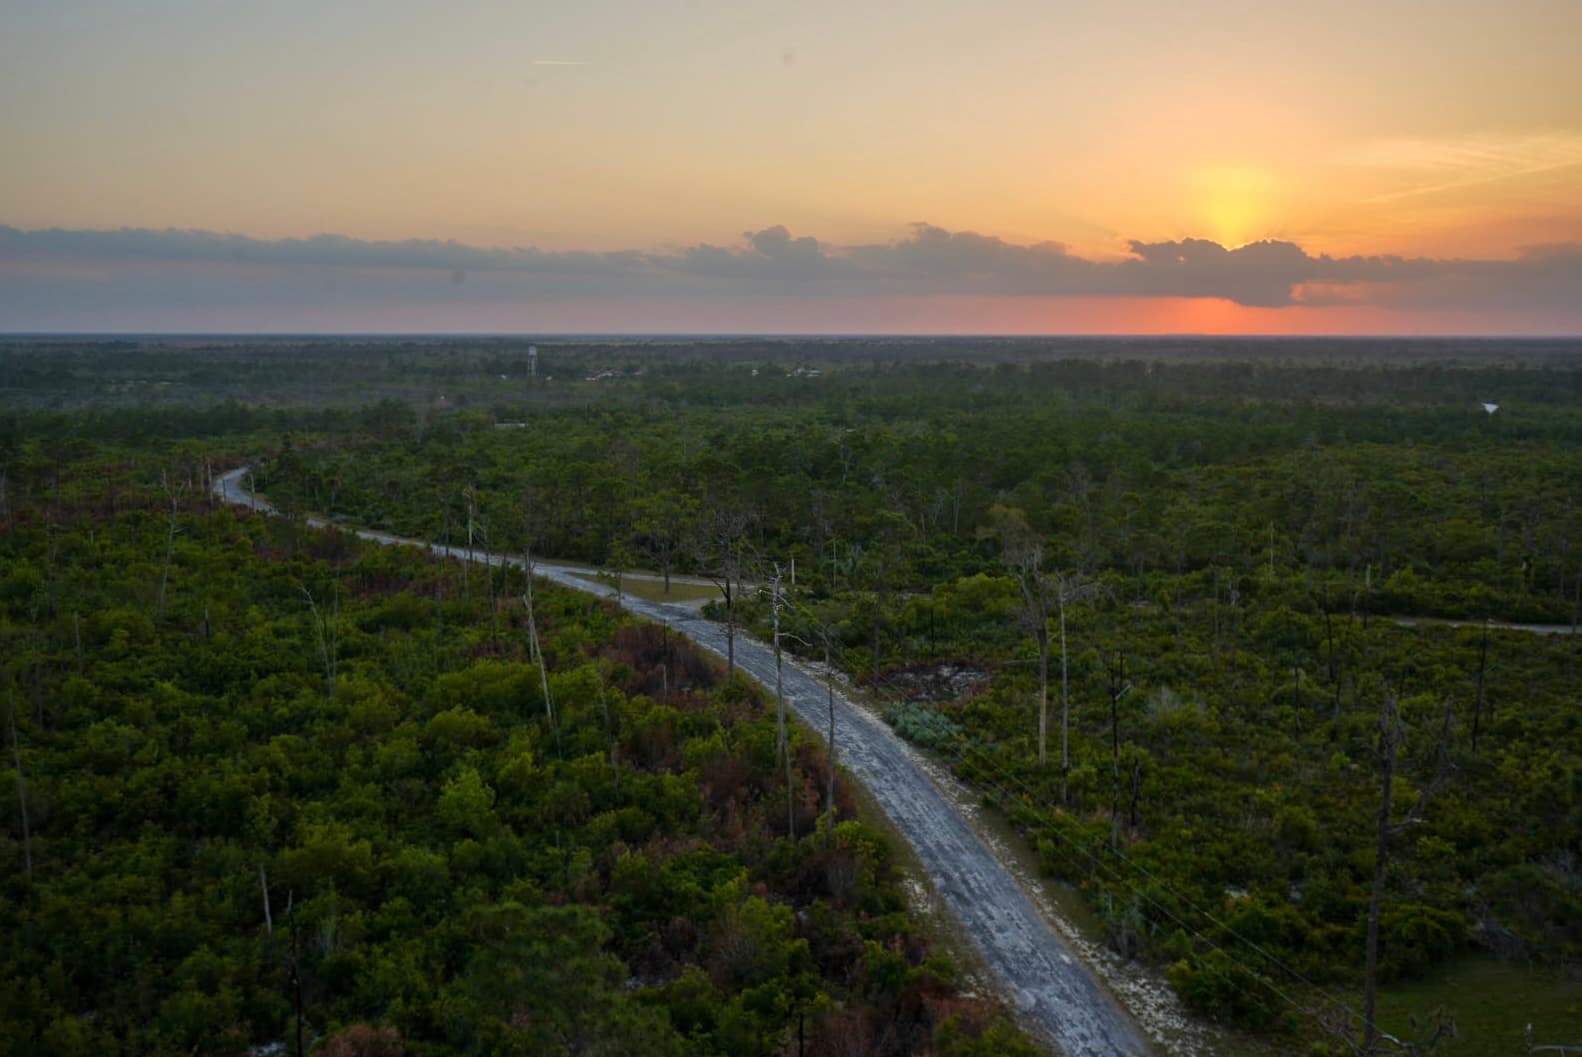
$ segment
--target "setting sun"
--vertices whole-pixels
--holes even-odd
[[[1217,167],[1200,171],[1193,177],[1194,201],[1191,208],[1194,218],[1193,229],[1229,248],[1235,248],[1271,235],[1280,224],[1281,218],[1276,215],[1271,206],[1275,185],[1273,178],[1263,170],[1247,167]]]

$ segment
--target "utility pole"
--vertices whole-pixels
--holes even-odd
[[[836,816],[835,799],[836,755],[836,743],[834,673],[831,661],[830,631],[827,625],[822,629],[828,713],[828,766],[826,796],[826,808],[828,816],[826,839],[827,845],[833,845]]]
[[[795,838],[795,822],[793,772],[789,749],[789,741],[783,685],[783,660],[781,640],[781,618],[784,600],[780,567],[776,562],[771,580],[771,603],[773,622],[773,648],[775,664],[775,690],[777,702],[777,743],[784,762],[787,785],[788,833]]]

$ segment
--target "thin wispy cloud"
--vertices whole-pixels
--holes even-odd
[[[1582,166],[1582,132],[1567,131],[1540,135],[1433,139],[1405,138],[1375,141],[1358,145],[1340,155],[1342,164],[1379,170],[1391,170],[1416,179],[1413,185],[1367,198],[1367,204],[1380,204],[1525,178]]]

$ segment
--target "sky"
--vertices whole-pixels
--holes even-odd
[[[1303,0],[993,0],[895,3],[858,0],[580,0],[574,3],[377,0],[8,0],[0,23],[0,331],[1582,334],[1582,4],[1574,0]]]

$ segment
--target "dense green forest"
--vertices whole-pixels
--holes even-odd
[[[720,574],[730,535],[765,568],[795,564],[800,605],[791,630],[807,643],[836,628],[844,667],[866,681],[902,732],[932,748],[1012,815],[1053,874],[1083,887],[1117,949],[1161,960],[1188,1004],[1212,1015],[1268,1029],[1338,1012],[1359,982],[1376,848],[1383,716],[1395,756],[1378,977],[1399,983],[1472,950],[1574,974],[1582,957],[1582,757],[1575,636],[1498,626],[1532,622],[1570,631],[1582,596],[1582,370],[1432,365],[1378,367],[1070,360],[1016,364],[662,363],[586,376],[581,405],[556,407],[498,396],[493,410],[440,418],[396,403],[367,409],[359,426],[331,437],[291,434],[256,479],[277,504],[458,543],[469,525],[494,544],[617,568],[640,566]],[[915,692],[944,663],[981,673],[964,694]],[[1039,746],[1039,639],[1046,645],[1047,732]],[[764,623],[751,592],[737,596],[732,618]]]
[[[769,631],[759,584],[777,565],[793,586],[784,621],[793,650],[824,641],[890,722],[999,808],[1053,878],[1079,888],[1111,947],[1160,966],[1191,1008],[1296,1047],[1357,1015],[1375,889],[1382,1002],[1448,1003],[1463,1029],[1444,1054],[1517,1052],[1526,1022],[1551,1042],[1578,1021],[1582,936],[1582,371],[1557,343],[1140,343],[888,342],[543,343],[533,368],[520,342],[361,343],[0,348],[6,685],[27,808],[13,807],[5,1018],[19,1048],[207,1052],[290,1035],[299,980],[308,1035],[362,1053],[394,1030],[411,1053],[598,1048],[608,1024],[661,1052],[773,1053],[871,1038],[874,1052],[1016,1052],[1003,1020],[953,991],[950,971],[906,914],[885,842],[857,821],[817,830],[823,758],[811,738],[794,749],[808,814],[792,840],[767,805],[777,743],[759,695],[610,609],[545,589],[551,720],[525,635],[515,582],[488,594],[460,568],[302,528],[305,513],[455,544],[736,581],[715,615]],[[244,450],[279,522],[210,509],[205,482]],[[501,966],[551,960],[586,966],[587,988],[513,977]]]
[[[531,657],[521,602],[520,573],[467,573],[457,564],[217,507],[205,486],[211,462],[228,454],[208,443],[131,447],[78,436],[69,446],[36,439],[48,427],[27,419],[6,433],[0,511],[0,687],[6,712],[0,1052],[19,1054],[239,1054],[283,1039],[288,1054],[769,1054],[786,1052],[968,1055],[1035,1052],[991,1003],[961,995],[954,970],[909,912],[885,833],[863,822],[851,789],[838,784],[834,826],[822,800],[827,762],[815,739],[793,734],[787,750],[803,795],[796,835],[787,834],[775,720],[761,693],[675,639],[606,605],[541,584],[535,598],[541,662]]]

